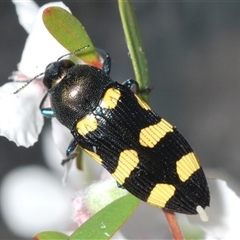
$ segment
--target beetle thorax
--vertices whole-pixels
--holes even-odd
[[[64,125],[70,129],[72,129],[76,121],[82,118],[87,114],[95,109],[99,102],[105,90],[112,82],[112,81],[102,70],[92,67],[85,65],[76,65],[70,69],[64,77],[54,88],[49,91],[51,102],[52,108],[55,113],[58,120]]]

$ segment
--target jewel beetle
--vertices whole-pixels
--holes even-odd
[[[121,84],[112,80],[109,75],[111,64],[110,57],[107,53],[101,70],[91,65],[74,64],[71,60],[59,58],[56,62],[49,63],[44,73],[43,82],[47,89],[47,93],[40,106],[42,114],[47,117],[55,117],[72,132],[73,138],[66,152],[68,157],[78,145],[94,159],[110,172],[121,186],[140,199],[150,204],[170,211],[188,214],[199,214],[203,221],[207,221],[207,216],[204,209],[209,206],[210,196],[208,185],[204,173],[196,156],[189,144],[176,128],[157,114],[131,90],[132,85],[138,86],[134,80],[130,79]],[[50,99],[51,108],[42,108],[47,95]]]

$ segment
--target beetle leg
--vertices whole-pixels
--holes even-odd
[[[111,59],[109,54],[107,53],[106,52],[106,57],[105,58],[102,66],[102,70],[103,70],[105,74],[109,75],[110,74],[111,66]]]
[[[74,138],[70,143],[66,151],[66,156],[69,157],[73,152],[77,146],[78,144],[76,140]]]
[[[41,112],[43,116],[48,117],[55,117],[55,114],[51,108],[41,108]]]
[[[137,94],[139,91],[139,85],[137,81],[133,79],[128,79],[121,84],[123,85],[129,88],[129,89],[134,85],[135,85]]]
[[[137,94],[141,93],[140,89],[139,91],[139,85],[137,81],[133,79],[128,79],[121,84],[129,88],[130,90],[134,85],[135,87],[135,92],[133,89],[133,93],[134,92]]]
[[[123,189],[125,189],[123,185],[122,185],[118,182],[116,180],[117,187]]]
[[[141,90],[139,89],[139,85],[137,81],[133,79],[129,79],[125,81],[121,84],[129,88],[131,88],[134,84],[136,88],[136,94],[140,94],[149,93],[152,89],[151,87],[147,87],[147,88]]]
[[[74,152],[74,151],[78,144],[76,140],[74,138],[70,143],[66,151],[66,154],[67,158],[62,160],[61,164],[64,165],[76,157],[77,153]]]
[[[97,52],[99,53],[100,57],[104,59],[102,66],[102,69],[105,74],[108,75],[110,74],[111,66],[111,59],[109,54],[104,50],[100,48],[96,48]]]
[[[44,108],[43,106],[45,102],[48,95],[47,93],[42,100],[39,107],[41,112],[43,116],[48,117],[55,117],[55,114],[51,108]]]

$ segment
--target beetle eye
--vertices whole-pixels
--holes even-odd
[[[59,62],[61,66],[62,67],[66,69],[70,68],[75,65],[71,60],[63,59],[65,60],[62,60]]]
[[[43,82],[45,86],[50,90],[54,82],[56,82],[61,76],[64,71],[65,73],[65,69],[68,69],[75,65],[71,60],[67,60],[65,59],[60,61],[59,61],[48,64],[46,68],[45,75],[43,79]]]
[[[47,76],[46,75],[43,79],[43,84],[48,88],[46,89],[50,89],[52,86],[52,79]]]

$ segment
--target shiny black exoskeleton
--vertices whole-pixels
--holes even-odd
[[[87,65],[78,65],[69,60],[62,60],[51,63],[47,66],[43,82],[48,91],[40,106],[43,115],[49,117],[55,117],[70,130],[74,138],[67,150],[68,157],[74,151],[75,147],[79,145],[110,172],[124,188],[139,198],[151,204],[171,211],[191,214],[202,213],[203,209],[209,205],[210,198],[209,191],[205,176],[191,147],[179,132],[170,124],[151,110],[149,106],[145,103],[135,94],[130,89],[133,84],[138,85],[134,80],[130,79],[121,84],[115,82],[109,77],[110,67],[110,58],[108,54],[101,69]],[[51,108],[43,108],[44,102],[48,95],[51,102]]]

